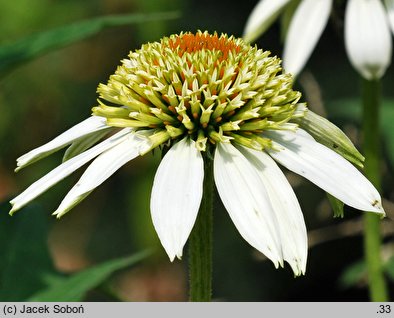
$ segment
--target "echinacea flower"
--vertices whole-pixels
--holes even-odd
[[[326,25],[333,6],[333,0],[301,0],[298,5],[295,0],[260,0],[250,15],[246,24],[244,32],[244,39],[249,42],[258,38],[276,19],[281,14],[287,18],[291,16],[284,43],[283,61],[284,69],[296,76],[300,73],[313,51]],[[345,46],[350,62],[360,75],[369,80],[382,78],[391,61],[392,47],[390,29],[394,32],[394,0],[385,0],[386,10],[381,0],[348,0],[345,17]]]
[[[171,261],[182,256],[182,251],[196,220],[203,192],[204,157],[213,160],[215,184],[221,199],[231,218],[242,237],[255,248],[266,255],[277,267],[287,261],[296,275],[304,274],[307,260],[307,234],[300,206],[291,187],[275,161],[308,179],[343,202],[355,208],[384,215],[380,195],[372,185],[345,157],[355,164],[362,165],[363,158],[340,130],[328,121],[309,111],[303,103],[299,103],[300,93],[292,90],[292,75],[281,73],[280,60],[267,52],[247,44],[241,39],[203,32],[181,34],[163,38],[160,42],[149,43],[129,54],[106,84],[100,84],[98,88],[100,95],[99,105],[93,108],[93,115],[46,144],[31,151],[18,159],[18,170],[68,145],[63,163],[33,184],[13,200],[11,213],[21,208],[59,181],[86,163],[94,159],[75,186],[70,190],[54,213],[59,218],[82,200],[124,164],[159,147],[168,149],[155,174],[151,197],[151,214],[155,229]]]

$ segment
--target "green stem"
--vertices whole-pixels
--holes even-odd
[[[213,175],[213,160],[204,155],[204,172],[203,195],[201,204],[197,219],[189,239],[189,267],[190,289],[190,301],[199,302],[203,301],[207,302],[211,300],[212,288],[212,243],[213,221],[213,186],[214,182]]]
[[[366,158],[364,171],[366,176],[380,192],[381,187],[380,164],[380,144],[379,140],[380,136],[379,121],[380,95],[380,80],[367,80],[363,79],[363,86],[362,84],[363,96],[363,150]],[[364,216],[364,243],[365,255],[367,266],[370,297],[371,301],[380,301],[378,302],[388,301],[387,286],[385,281],[381,256],[381,245],[380,218],[375,214],[367,212]]]

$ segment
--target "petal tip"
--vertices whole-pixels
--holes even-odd
[[[9,215],[11,216],[15,215],[14,214],[18,209],[13,206],[9,212]]]
[[[24,205],[20,204],[20,201],[18,205],[17,202],[16,198],[13,199],[8,202],[11,204],[11,210],[9,211],[9,215],[11,215],[11,216],[16,212],[21,209]]]
[[[23,167],[24,166],[19,165],[18,163],[17,166],[14,170],[15,173],[19,172]]]
[[[62,210],[57,209],[56,211],[51,214],[57,218],[55,219],[59,219],[68,211]]]
[[[178,253],[174,252],[167,251],[167,249],[165,249],[168,256],[170,260],[170,262],[174,262],[175,258],[180,259],[178,260],[182,260],[182,250],[179,252]]]
[[[376,200],[371,203],[371,204],[374,209],[373,212],[375,212],[380,215],[381,219],[382,218],[386,217],[386,214],[382,204],[380,200]]]
[[[306,269],[306,261],[304,261],[300,258],[296,258],[291,261],[288,261],[289,264],[293,272],[295,277],[299,277],[300,276],[305,275]]]

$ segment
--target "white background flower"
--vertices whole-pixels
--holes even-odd
[[[394,17],[394,5],[392,0],[385,0],[386,9],[381,0],[347,0],[345,23],[345,45],[349,59],[355,69],[366,79],[374,79],[382,77],[391,61],[392,43],[390,32],[390,22],[393,27]],[[294,11],[286,35],[284,46],[283,62],[285,70],[297,76],[305,66],[327,24],[333,4],[333,0],[302,0]],[[250,15],[244,30],[244,38],[248,41],[254,41],[270,26],[281,13],[292,10],[294,1],[260,0]]]

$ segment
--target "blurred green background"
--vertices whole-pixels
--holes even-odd
[[[162,36],[183,31],[209,30],[241,36],[246,19],[257,1],[159,0],[34,0],[0,1],[0,138],[0,199],[3,203],[0,212],[0,301],[40,300],[139,301],[187,301],[187,255],[183,261],[169,262],[154,231],[149,212],[150,189],[160,156],[149,154],[123,167],[79,205],[59,221],[50,215],[80,175],[82,169],[57,185],[12,217],[8,216],[10,199],[61,161],[62,151],[16,174],[12,171],[17,157],[55,137],[61,132],[90,115],[90,108],[96,104],[98,82],[106,82],[122,58],[145,42],[159,40]],[[214,300],[223,301],[368,301],[363,253],[361,212],[346,207],[344,219],[334,218],[324,192],[296,175],[286,172],[299,198],[309,232],[309,256],[306,276],[294,278],[289,266],[278,270],[261,255],[252,249],[239,235],[219,200],[216,201],[214,220]],[[339,8],[334,14],[307,66],[296,84],[313,111],[328,116],[336,125],[340,125],[358,146],[362,137],[359,131],[360,101],[360,80],[349,64],[344,51],[342,13]],[[14,43],[36,33],[103,16],[123,14],[148,14],[168,12],[159,17],[144,16],[136,23],[125,23],[119,26],[102,25],[85,39],[45,53],[17,65],[4,59]],[[388,216],[382,223],[384,235],[383,255],[392,298],[394,274],[393,226],[394,204],[393,168],[394,158],[394,69],[390,66],[383,80],[384,100],[382,114],[382,165],[384,205]],[[281,47],[279,25],[274,25],[256,44],[280,57]]]

